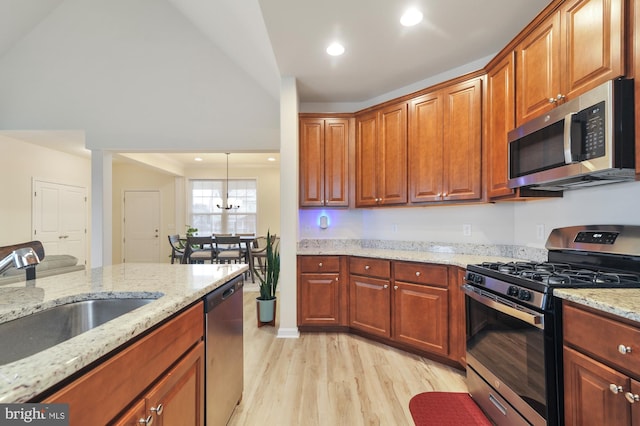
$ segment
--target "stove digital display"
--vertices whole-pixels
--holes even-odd
[[[619,234],[618,232],[603,232],[583,231],[578,233],[574,240],[575,243],[601,244],[605,244],[610,245],[614,244]]]

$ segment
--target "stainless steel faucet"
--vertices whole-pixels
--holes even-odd
[[[7,270],[11,266],[15,266],[17,269],[32,268],[39,264],[40,260],[36,252],[30,247],[26,247],[15,250],[5,257],[4,259],[0,260],[0,274]]]

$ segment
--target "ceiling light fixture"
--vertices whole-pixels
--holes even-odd
[[[326,51],[329,55],[334,56],[338,56],[342,55],[345,51],[345,50],[344,46],[339,43],[335,42],[333,43],[327,47]]]
[[[217,204],[217,207],[226,210],[237,209],[241,206],[238,204],[234,205],[234,204],[230,202],[228,191],[229,185],[229,163],[228,161],[230,153],[225,153],[226,155],[226,177],[225,184],[227,192],[226,193],[226,197],[225,201],[228,203],[224,206],[221,206],[221,204]]]
[[[203,161],[204,160],[200,157],[196,157],[195,156],[194,161],[199,162]]]
[[[402,25],[408,27],[413,26],[421,22],[423,18],[423,14],[418,9],[412,8],[406,11],[402,16],[400,20]]]
[[[267,161],[272,162],[276,161],[277,160],[273,157],[269,157],[268,156]]]

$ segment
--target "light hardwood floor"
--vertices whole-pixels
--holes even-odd
[[[244,336],[245,370],[243,399],[234,412],[229,425],[325,426],[352,425],[414,425],[407,405],[412,396],[421,392],[437,390],[459,392],[467,392],[464,373],[433,361],[356,336],[345,333],[302,333],[300,339],[282,339],[276,337],[277,327],[265,326],[258,328],[256,322],[256,292],[244,292]]]

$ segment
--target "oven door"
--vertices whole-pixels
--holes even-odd
[[[479,288],[467,284],[463,286],[465,294],[467,321],[467,347],[468,381],[470,394],[492,419],[497,424],[547,424],[547,351],[553,353],[553,349],[549,349],[544,330],[546,318],[543,314],[527,309]]]

